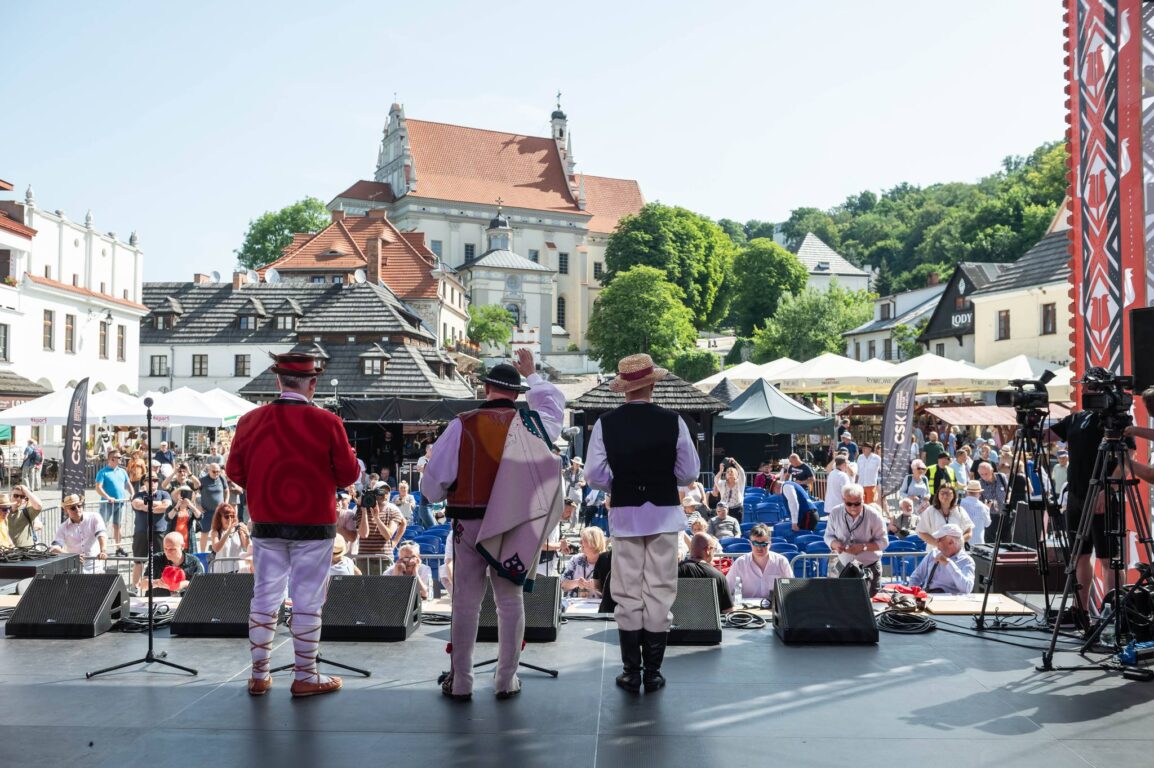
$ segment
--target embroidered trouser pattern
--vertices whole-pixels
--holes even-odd
[[[323,682],[327,679],[317,672],[316,663],[321,627],[321,616],[328,585],[333,543],[327,539],[304,541],[269,538],[253,538],[252,544],[255,581],[249,624],[254,679],[267,676],[269,664],[268,660],[275,629],[275,619],[287,588],[293,607],[292,631],[295,657],[294,665],[295,679]]]
[[[480,609],[490,571],[487,561],[476,551],[476,539],[482,520],[458,520],[453,522],[454,530],[453,554],[454,578],[452,625],[451,629],[453,694],[471,693],[473,689],[473,654],[479,622]],[[518,666],[525,626],[523,588],[504,578],[492,577],[498,623],[498,658],[495,683],[497,691],[511,691]]]

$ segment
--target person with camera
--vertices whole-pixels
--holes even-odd
[[[211,573],[232,573],[251,570],[250,543],[250,534],[246,524],[239,521],[237,509],[231,504],[223,503],[216,507],[209,530],[210,536],[209,546],[213,555]]]
[[[431,568],[422,562],[420,554],[420,546],[412,540],[399,544],[397,561],[383,574],[387,576],[407,576],[416,577],[421,601],[428,600],[433,595],[432,575]]]
[[[193,489],[188,486],[180,486],[171,491],[173,503],[166,513],[167,530],[180,533],[184,540],[184,550],[194,554],[198,552],[196,532],[204,512],[195,502]]]
[[[880,587],[881,571],[880,552],[884,551],[889,542],[885,522],[876,506],[864,504],[864,489],[859,485],[851,483],[841,488],[841,503],[831,508],[824,539],[832,552],[839,557],[831,563],[829,571],[831,577],[840,577],[851,565],[855,565],[869,584],[870,595],[875,595]]]
[[[131,505],[134,512],[133,546],[132,553],[134,558],[147,558],[149,553],[149,519],[148,506],[151,499],[153,524],[152,549],[154,553],[162,549],[164,535],[167,531],[167,523],[166,514],[173,504],[172,496],[166,491],[158,489],[159,479],[157,475],[151,473],[132,498]],[[132,579],[134,584],[138,583],[143,575],[143,563],[134,562]]]
[[[399,508],[389,501],[389,493],[387,486],[377,491],[365,491],[362,496],[359,510],[358,531],[365,530],[365,534],[359,537],[358,548],[358,565],[367,575],[381,575],[385,569],[393,564],[393,553],[403,539],[407,523]]]
[[[715,485],[714,492],[719,499],[719,505],[723,505],[727,508],[729,515],[741,523],[743,519],[744,499],[744,494],[746,483],[746,472],[734,458],[730,457],[721,462],[718,473],[715,477]]]

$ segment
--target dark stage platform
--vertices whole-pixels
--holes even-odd
[[[158,649],[170,651],[172,661],[200,668],[196,678],[154,664],[87,680],[84,672],[144,655],[146,637],[112,632],[91,640],[0,640],[0,766],[224,766],[449,765],[596,766],[821,765],[890,766],[1147,766],[1154,751],[1154,683],[1131,682],[1100,672],[1036,674],[1037,651],[942,632],[911,636],[883,634],[877,647],[786,647],[769,630],[725,630],[722,646],[671,648],[664,669],[670,685],[653,695],[630,696],[613,687],[619,661],[615,624],[575,620],[562,627],[558,643],[528,646],[524,660],[560,669],[559,680],[525,671],[521,697],[498,703],[489,673],[479,675],[474,702],[459,705],[442,697],[434,681],[446,664],[447,626],[422,626],[406,643],[328,643],[322,648],[332,659],[372,669],[371,679],[347,676],[343,692],[313,699],[290,700],[288,672],[278,675],[270,695],[255,700],[246,695],[247,643],[243,640],[172,638],[158,632]],[[291,662],[287,630],[280,629],[273,663]],[[1001,638],[1041,647],[1046,636],[1021,632]],[[478,658],[487,658],[496,646],[481,644]],[[969,626],[969,617],[946,617],[952,623]],[[1059,661],[1076,662],[1078,657],[1061,653]]]

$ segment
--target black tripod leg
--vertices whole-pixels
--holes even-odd
[[[555,678],[559,677],[559,671],[554,669],[546,668],[528,663],[519,661],[517,666],[522,667],[543,673]],[[476,663],[473,666],[474,669],[484,666],[498,663],[496,658]]]

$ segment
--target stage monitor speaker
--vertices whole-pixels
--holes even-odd
[[[525,626],[524,641],[529,642],[556,642],[560,624],[560,578],[553,576],[537,576],[532,592],[522,592],[525,609]],[[496,607],[492,589],[492,584],[488,582],[482,603],[477,636],[477,642],[496,642],[498,638]]]
[[[815,578],[811,579],[777,579],[774,591],[774,616],[775,632],[782,641],[788,643],[826,643],[865,644],[878,642],[878,630],[868,590],[868,584],[864,579]]]
[[[128,592],[118,573],[100,574],[65,574],[43,575],[33,578],[6,624],[5,634],[16,638],[91,638],[108,631],[126,615],[129,608]]]
[[[17,560],[0,563],[0,579],[15,579],[19,580],[44,575],[81,573],[81,562],[79,554],[60,554],[58,555],[36,559]]]
[[[193,577],[177,608],[170,626],[172,635],[195,637],[248,637],[248,620],[253,593],[254,577],[249,573],[203,573]]]
[[[677,595],[671,609],[673,615],[672,624],[668,638],[668,645],[714,645],[722,643],[722,635],[719,600],[717,590],[717,582],[707,578],[679,578]]]
[[[421,619],[421,603],[417,578],[412,576],[332,576],[324,608],[321,639],[325,641],[332,640],[397,642],[406,640],[419,626]]]
[[[1134,394],[1139,395],[1148,387],[1154,386],[1154,355],[1150,354],[1147,345],[1150,339],[1154,338],[1154,307],[1131,309],[1130,315],[1131,325],[1130,331],[1131,347],[1131,369],[1135,382]],[[1139,341],[1144,338],[1148,341]]]

